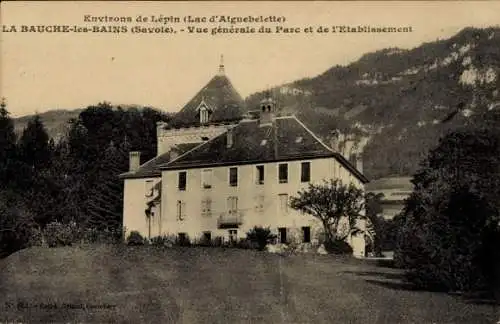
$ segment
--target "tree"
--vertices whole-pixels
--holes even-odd
[[[6,107],[6,101],[3,97],[0,106],[0,186],[5,187],[9,185],[9,183],[15,179],[14,173],[12,171],[16,168],[12,168],[15,157],[15,152],[16,136],[14,130],[14,124],[12,119],[10,118],[9,113]]]
[[[19,196],[10,190],[0,190],[0,258],[4,257],[9,254],[29,246],[31,237],[33,232],[37,227],[30,212],[23,203]]]
[[[371,193],[366,193],[366,203],[367,235],[368,233],[372,242],[372,249],[376,256],[382,256],[382,245],[385,238],[385,229],[386,221],[381,214],[383,210],[381,201],[385,195],[381,193],[377,194]]]
[[[98,163],[98,175],[99,181],[90,191],[89,198],[86,203],[86,207],[88,218],[87,224],[90,226],[99,230],[115,230],[120,229],[123,204],[123,185],[122,180],[118,178],[118,175],[126,171],[127,159],[128,155],[123,146],[116,146],[112,141],[105,151],[102,162]]]
[[[363,190],[356,187],[352,184],[344,185],[341,180],[335,180],[325,181],[321,184],[309,184],[309,187],[298,192],[298,197],[291,197],[290,204],[292,208],[311,215],[320,220],[323,226],[325,237],[325,243],[329,244],[338,241],[344,242],[350,235],[360,231],[357,227],[357,221],[363,217],[362,212],[365,207]],[[343,224],[343,220],[346,220],[347,229],[341,228]]]
[[[401,225],[395,256],[397,263],[407,270],[407,278],[421,287],[466,291],[484,288],[499,287],[499,259],[498,246],[500,242],[500,203],[498,199],[500,195],[500,133],[497,127],[481,127],[464,129],[450,133],[441,140],[437,148],[432,150],[420,170],[414,177],[415,190],[407,201],[399,221]]]
[[[28,123],[20,139],[19,146],[20,156],[23,162],[35,172],[37,172],[48,167],[51,159],[51,154],[49,142],[49,136],[42,121],[41,120],[39,115],[35,115]]]

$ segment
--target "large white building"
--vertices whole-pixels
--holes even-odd
[[[295,240],[307,243],[315,240],[321,233],[321,224],[313,217],[291,209],[289,205],[290,197],[312,182],[316,183],[331,179],[340,179],[345,183],[352,183],[363,189],[367,180],[363,174],[342,155],[324,143],[294,116],[278,116],[276,104],[270,96],[264,98],[254,111],[247,110],[241,97],[234,89],[224,72],[224,67],[221,63],[218,75],[211,79],[175,117],[170,124],[161,123],[157,124],[158,156],[140,166],[140,152],[130,152],[130,170],[121,177],[125,180],[123,222],[127,232],[137,230],[147,237],[171,235],[193,239],[222,237],[229,241],[245,237],[248,230],[256,226],[270,227],[283,243]],[[364,235],[359,235],[348,238],[356,256],[364,256]]]

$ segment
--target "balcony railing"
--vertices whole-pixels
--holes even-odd
[[[240,211],[236,210],[234,211],[229,211],[221,214],[217,220],[217,224],[219,229],[228,228],[236,228],[243,224],[243,213]]]

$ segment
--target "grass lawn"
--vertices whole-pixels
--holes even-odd
[[[471,303],[447,294],[409,290],[401,283],[399,270],[378,267],[354,260],[315,255],[282,256],[249,250],[198,248],[157,249],[150,247],[121,247],[100,246],[91,248],[33,248],[18,252],[0,261],[0,322],[7,322],[164,323],[438,323],[496,323],[500,318],[500,314],[493,305]]]

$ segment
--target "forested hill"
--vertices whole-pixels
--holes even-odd
[[[83,109],[60,109],[56,110],[52,110],[39,114],[40,117],[44,124],[45,128],[47,132],[51,138],[57,139],[64,135],[67,131],[69,126],[68,122],[70,119],[77,118]],[[15,131],[19,138],[28,123],[33,117],[32,115],[19,117],[14,119]]]
[[[77,119],[79,115],[85,109],[80,108],[78,109],[59,109],[51,110],[38,114],[45,127],[46,130],[49,136],[54,139],[58,139],[66,135],[69,128],[69,121],[72,119]],[[26,115],[18,118],[14,118],[15,131],[19,138],[28,123],[33,117],[33,115]],[[123,109],[127,110],[134,109],[140,109],[145,108],[139,105],[124,104],[122,105],[112,105],[117,109]]]
[[[357,129],[370,137],[364,156],[365,172],[371,179],[394,174],[409,175],[416,170],[419,161],[426,155],[429,148],[436,145],[439,137],[445,132],[463,124],[471,115],[500,108],[500,27],[483,29],[466,28],[450,39],[427,43],[410,50],[391,48],[366,54],[357,61],[347,66],[335,66],[317,77],[304,79],[276,87],[272,90],[279,99],[282,108],[303,116],[307,123],[325,138],[334,127]],[[263,94],[257,92],[247,99],[248,106],[254,106]]]

